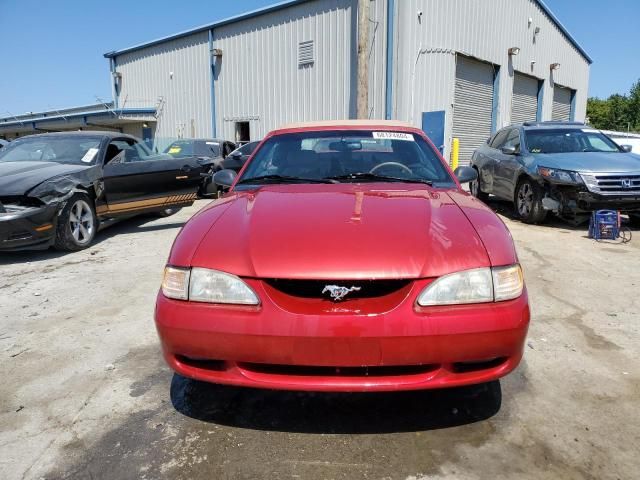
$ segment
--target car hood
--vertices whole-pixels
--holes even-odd
[[[230,272],[243,277],[305,279],[400,279],[436,277],[451,272],[488,266],[492,264],[480,237],[463,211],[445,191],[432,189],[421,185],[414,188],[399,184],[397,189],[381,184],[341,184],[337,185],[287,185],[265,186],[256,190],[234,193],[202,214],[194,224],[193,241],[202,240],[195,250],[182,239],[176,243],[185,247],[175,248],[169,263],[180,264],[188,260],[180,259],[180,249],[192,256],[190,265]],[[207,214],[212,225],[205,234],[202,227],[207,221]],[[179,237],[190,236],[188,224]]]
[[[87,170],[92,166],[64,164],[53,162],[31,161],[21,161],[19,162],[0,162],[0,196],[12,196],[23,195],[41,183],[54,177],[71,174]]]
[[[533,156],[537,164],[545,167],[569,170],[581,172],[636,172],[640,171],[640,155],[628,153],[581,152],[576,153],[538,154]]]

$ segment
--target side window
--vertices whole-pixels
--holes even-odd
[[[515,147],[517,152],[521,151],[520,150],[520,134],[518,129],[511,129],[508,134],[506,140],[506,142],[501,146],[504,147],[511,147],[511,146]]]
[[[234,144],[233,144],[229,142],[225,142],[224,144],[223,157],[225,157],[226,158],[235,148]]]
[[[495,135],[490,145],[491,148],[498,149],[502,148],[506,140],[507,136],[509,132],[509,129],[504,129],[506,130],[502,130]]]
[[[149,153],[143,145],[136,141],[128,139],[118,139],[110,142],[109,147],[108,145],[104,164],[105,163],[125,163],[148,160]]]
[[[144,145],[136,141],[133,141],[133,145],[132,145],[136,153],[135,157],[134,158],[133,156],[131,161],[143,161],[148,160],[149,154],[149,153]]]

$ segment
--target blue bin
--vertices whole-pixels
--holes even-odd
[[[592,213],[592,214],[589,226],[589,237],[598,240],[603,240],[605,239],[614,240],[618,238],[620,234],[620,225],[619,212],[611,210],[600,210]]]

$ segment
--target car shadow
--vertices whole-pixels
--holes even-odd
[[[447,389],[381,393],[324,393],[277,391],[224,386],[192,380],[174,373],[171,384],[170,393],[172,404],[178,412],[188,417],[209,423],[258,430],[321,434],[326,433],[339,433],[362,434],[410,432],[434,430],[469,424],[485,420],[493,416],[501,409],[502,393],[499,381],[465,387]]]
[[[187,220],[158,223],[159,217],[151,215],[141,215],[138,216],[120,220],[98,231],[92,245],[85,250],[77,252],[68,252],[55,250],[52,247],[46,250],[24,250],[8,252],[0,252],[0,265],[7,265],[31,262],[36,262],[47,261],[61,257],[67,257],[72,256],[77,253],[89,251],[90,252],[103,242],[114,236],[166,230],[173,229],[179,230]]]
[[[514,222],[523,223],[518,216],[515,210],[513,203],[506,200],[499,199],[495,197],[490,197],[486,203],[491,208],[498,214],[505,217]],[[576,224],[560,218],[549,212],[544,222],[537,224],[545,227],[588,232],[588,221]]]

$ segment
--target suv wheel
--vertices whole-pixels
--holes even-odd
[[[514,201],[517,215],[524,223],[540,223],[546,218],[547,212],[543,207],[542,202],[542,190],[537,183],[533,182],[531,179],[526,178],[520,181],[516,189],[516,193]]]
[[[490,195],[481,190],[480,185],[480,175],[477,168],[473,167],[478,175],[475,181],[470,182],[470,191],[473,196],[486,203]]]
[[[156,213],[157,216],[162,217],[168,217],[173,215],[179,212],[182,208],[178,207],[174,207],[172,208],[167,208],[160,211]]]

